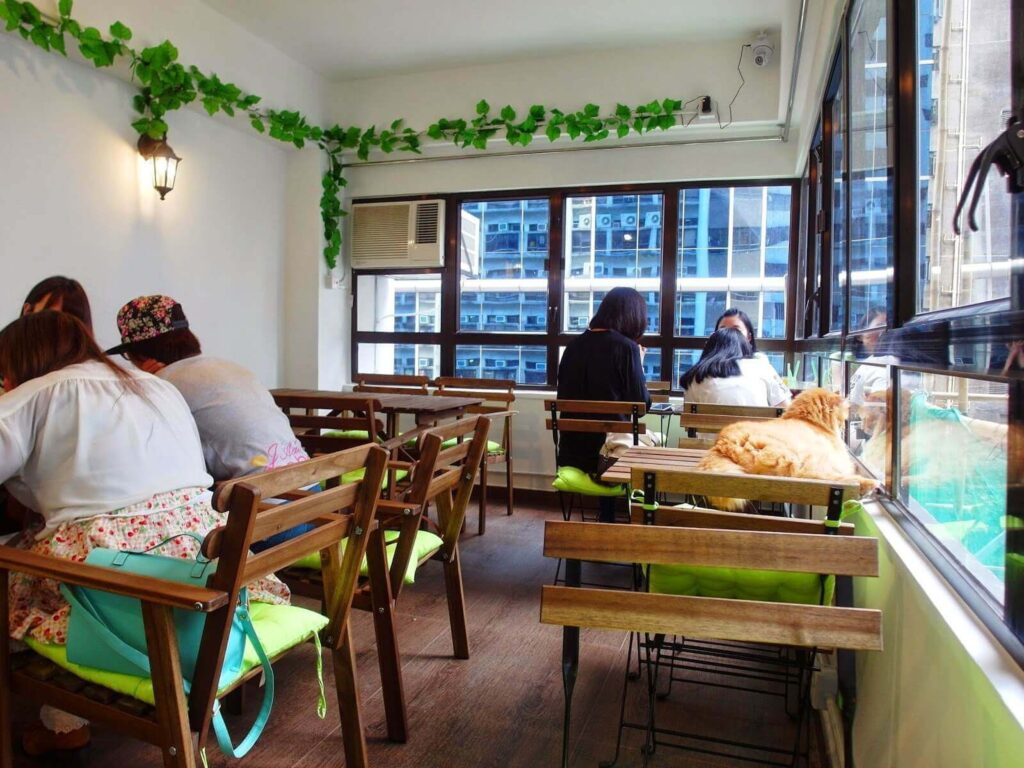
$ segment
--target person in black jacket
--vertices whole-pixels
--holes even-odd
[[[642,295],[632,288],[619,287],[613,289],[605,296],[587,330],[566,347],[559,366],[557,396],[561,400],[580,400],[642,402],[649,406],[651,401],[645,383],[642,361],[645,349],[638,344],[647,327],[646,307]],[[564,432],[559,435],[557,462],[559,466],[573,466],[592,474],[597,473],[600,451],[605,441],[605,434]],[[565,414],[565,417],[614,419],[626,416],[586,414]],[[601,519],[611,519],[615,510],[612,504],[603,504]],[[602,502],[614,500],[602,498]]]

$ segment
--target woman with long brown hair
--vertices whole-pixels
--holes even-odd
[[[22,316],[50,309],[67,313],[79,319],[86,327],[91,337],[93,333],[91,309],[86,292],[79,281],[63,276],[52,276],[37,283],[29,292],[24,300],[21,312]]]
[[[202,536],[225,520],[209,506],[208,476],[196,427],[186,403],[174,386],[146,373],[122,370],[105,356],[81,321],[65,312],[45,311],[21,317],[0,331],[0,374],[8,391],[0,397],[0,480],[17,500],[38,513],[42,522],[23,534],[21,546],[46,555],[80,561],[94,548],[146,550],[177,534],[191,532]],[[10,636],[46,644],[65,644],[69,607],[53,582],[13,573],[10,582]],[[58,710],[43,708],[42,723],[22,731],[23,746],[31,754],[83,746],[89,738],[86,722]],[[254,600],[288,602],[288,588],[273,578],[255,584]],[[199,548],[194,539],[183,535],[160,548],[161,555],[195,558]]]

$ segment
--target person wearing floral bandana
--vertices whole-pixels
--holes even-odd
[[[167,295],[139,296],[124,305],[117,314],[117,325],[123,343],[109,350],[107,354],[122,354],[137,367],[173,384],[186,400],[198,427],[208,471],[217,482],[305,460],[309,457],[294,436],[287,419],[274,402],[269,392],[251,371],[233,362],[203,354],[199,340],[192,331],[180,303]]]

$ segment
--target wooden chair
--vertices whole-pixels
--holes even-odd
[[[295,435],[310,456],[343,450],[372,442],[383,443],[385,436],[385,423],[377,416],[379,402],[371,398],[355,401],[342,410],[328,410],[315,398],[304,399],[289,394],[285,404],[278,402],[287,417]]]
[[[95,722],[101,722],[159,747],[165,766],[195,768],[197,751],[205,749],[215,701],[262,673],[259,665],[222,690],[216,689],[241,587],[304,555],[320,551],[323,566],[322,579],[328,586],[326,641],[333,656],[346,766],[367,766],[367,762],[348,619],[349,607],[374,518],[377,495],[387,456],[381,448],[366,446],[226,483],[216,493],[215,507],[227,513],[227,524],[208,533],[202,546],[203,555],[217,560],[217,567],[204,589],[134,574],[130,580],[113,570],[4,547],[0,549],[0,620],[4,629],[0,643],[0,766],[12,766],[11,695],[54,706]],[[10,654],[8,580],[11,570],[140,599],[153,680],[154,707],[85,681],[66,671],[56,671],[33,652]],[[172,613],[173,609],[206,613],[207,618],[189,694],[185,693]],[[346,483],[317,494],[292,491],[361,468],[365,469],[365,482]],[[314,529],[252,555],[249,544],[304,523],[315,523]],[[273,506],[261,502],[271,497],[291,499]],[[346,541],[344,556],[337,556],[339,542]],[[191,734],[198,734],[194,749]]]
[[[485,399],[483,404],[467,408],[466,412],[472,414],[490,414],[493,422],[497,414],[504,414],[503,430],[500,442],[489,441],[480,469],[479,532],[482,536],[485,531],[486,519],[488,464],[505,463],[506,485],[506,515],[511,516],[514,510],[513,487],[513,462],[511,448],[512,418],[515,412],[510,409],[515,401],[515,380],[481,379],[464,379],[453,377],[440,377],[434,382],[437,387],[435,394],[441,396],[478,396]]]
[[[430,382],[430,377],[419,375],[378,374],[358,373],[354,375],[354,383],[353,392],[404,394],[429,394],[428,386]]]
[[[388,739],[404,743],[408,736],[408,724],[394,614],[395,606],[424,526],[434,527],[441,542],[420,549],[417,566],[433,559],[443,563],[454,656],[460,659],[470,658],[458,542],[459,534],[486,444],[490,421],[485,415],[472,419],[464,419],[426,431],[420,438],[419,459],[413,467],[410,485],[396,498],[377,502],[379,528],[372,534],[367,552],[366,573],[353,597],[352,608],[369,612],[373,615],[387,726]],[[322,573],[299,567],[289,567],[279,574],[296,594],[324,599]],[[431,500],[437,506],[439,522],[435,527],[425,516]],[[386,531],[397,531],[397,536],[386,543]],[[394,551],[388,565],[386,549]],[[454,439],[455,443],[446,448],[442,444]]]
[[[777,418],[784,413],[785,408],[776,407],[743,406],[723,405],[684,401],[683,408],[684,412],[679,415],[681,427],[689,439],[698,439],[698,433],[716,433],[728,425],[740,421],[759,421]],[[689,443],[684,445],[681,441],[678,447],[702,447]]]
[[[670,381],[651,381],[646,383],[647,388],[651,398],[652,403],[660,403],[669,402],[670,393],[672,386]]]
[[[744,529],[732,520],[730,528],[680,527],[656,524],[621,526],[549,521],[546,525],[544,555],[567,559],[566,586],[543,586],[541,622],[563,626],[563,680],[565,695],[562,766],[568,766],[572,695],[579,664],[579,628],[596,628],[653,634],[659,655],[664,637],[676,635],[698,640],[777,644],[800,649],[837,648],[880,651],[881,647],[881,612],[828,605],[801,605],[764,601],[580,588],[580,564],[582,560],[772,570],[848,576],[878,576],[877,540],[827,534],[845,532],[841,525],[824,527],[811,521],[760,519],[748,521],[758,529]],[[634,470],[635,484],[652,492],[647,505],[652,512],[657,491],[692,493],[706,487],[677,479],[673,472]],[[648,718],[643,728],[648,731],[644,757],[658,745],[672,743],[659,741],[653,713],[657,668],[652,669],[648,655]],[[719,512],[703,518],[682,510],[679,518],[718,523]],[[659,522],[671,521],[676,512],[659,510]],[[820,497],[804,489],[799,492],[802,498]]]
[[[557,453],[559,449],[559,440],[561,432],[574,432],[606,435],[610,433],[631,435],[633,446],[639,445],[639,436],[646,433],[646,426],[641,420],[646,413],[646,404],[640,403],[605,401],[564,400],[544,400],[544,407],[548,415],[545,424],[547,430],[551,431],[556,451],[556,479],[554,484],[557,489],[564,520],[570,520],[577,497],[582,519],[583,511],[582,500],[583,496],[624,496],[624,490],[615,491],[581,477],[579,471],[567,471],[573,468],[557,467]],[[606,417],[627,417],[622,420]]]

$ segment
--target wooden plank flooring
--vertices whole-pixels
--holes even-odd
[[[405,589],[398,605],[399,634],[411,735],[407,745],[387,743],[371,619],[362,612],[354,616],[359,673],[372,767],[385,768],[539,768],[560,765],[562,698],[560,629],[538,623],[540,586],[552,580],[556,563],[541,556],[544,520],[561,518],[555,510],[520,507],[512,518],[504,516],[495,502],[485,537],[477,537],[473,526],[461,544],[472,657],[465,661],[453,660],[440,564],[430,562],[421,568],[416,584]],[[308,647],[290,655],[277,666],[277,697],[271,719],[259,744],[241,761],[224,759],[212,739],[208,751],[211,768],[240,765],[255,768],[338,768],[344,764],[330,664],[324,664],[329,711],[324,722],[315,717],[316,693],[314,649]],[[572,765],[592,767],[613,755],[627,649],[625,633],[590,631],[583,633],[580,670],[574,700]],[[659,704],[659,724],[722,737],[790,744],[793,725],[782,711],[781,700],[677,682],[669,702]],[[79,763],[93,767],[160,765],[157,750],[97,727],[92,746],[81,755]],[[660,747],[650,766],[718,767],[751,764]],[[641,766],[641,734],[627,730],[619,766]],[[626,570],[585,564],[584,579],[625,579]],[[636,681],[629,684],[627,708],[638,720],[645,686]],[[234,734],[240,734],[250,721],[259,695],[251,695],[247,715],[226,718]],[[24,702],[16,711],[16,720],[29,720],[36,711]],[[812,750],[811,767],[823,765]],[[20,756],[17,766],[36,765]]]

